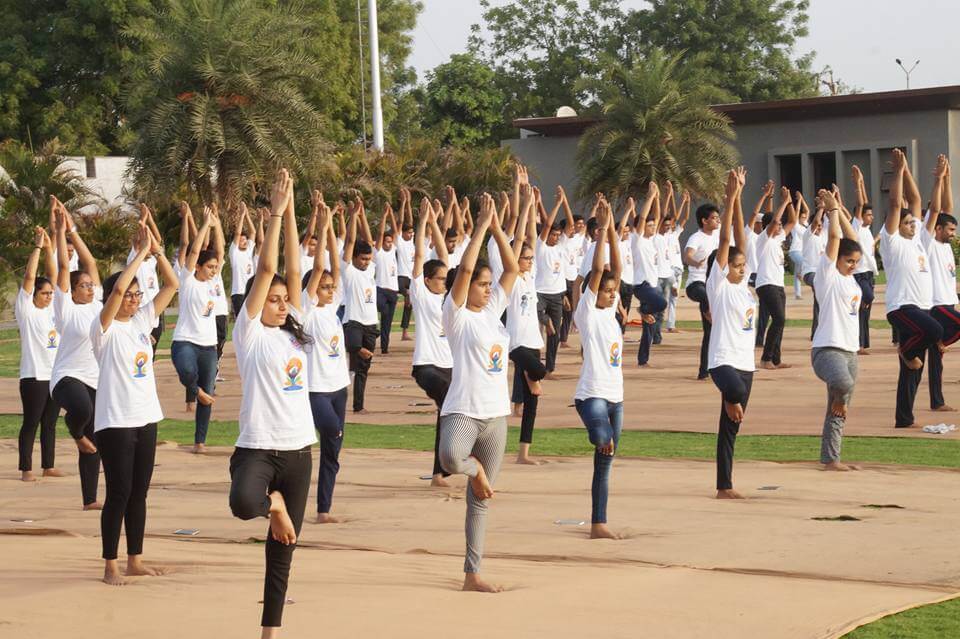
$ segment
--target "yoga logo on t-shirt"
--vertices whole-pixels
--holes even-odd
[[[252,265],[248,262],[245,267],[245,274],[249,276],[252,272]]]
[[[854,295],[851,299],[850,304],[850,308],[849,315],[854,316],[858,315],[860,299],[860,295]]]
[[[560,261],[554,261],[553,265],[553,269],[552,269],[554,274],[559,274],[561,271],[561,265]]]
[[[48,332],[48,337],[47,349],[57,349],[57,333],[55,329],[53,329]]]
[[[154,277],[150,277],[148,281],[147,289],[152,289],[156,288],[156,280]]]
[[[219,297],[222,294],[220,285],[218,283],[214,285],[213,293],[215,297]]]
[[[918,255],[918,263],[920,272],[927,272],[927,268],[926,263],[925,256],[921,254],[922,255]]]
[[[956,276],[956,267],[955,263],[951,261],[947,263],[947,269],[950,274],[951,279],[952,278]]]
[[[329,343],[329,352],[328,357],[333,358],[338,358],[340,355],[339,347],[340,339],[338,335],[331,336]]]
[[[146,352],[141,351],[136,354],[134,361],[135,369],[133,376],[135,378],[142,378],[146,377],[145,368],[148,362],[149,357]]]
[[[214,303],[212,300],[208,300],[205,309],[202,313],[203,317],[209,317],[212,312],[214,307]]]
[[[499,373],[503,371],[503,364],[502,357],[503,349],[500,344],[494,344],[490,349],[489,353],[488,372],[493,373]]]
[[[527,315],[529,307],[529,302],[530,298],[528,294],[525,293],[521,295],[520,306],[520,311],[521,315]]]
[[[749,308],[746,312],[744,318],[742,327],[743,331],[753,331],[754,315],[754,308]]]
[[[140,333],[138,336],[139,341],[144,345],[147,346],[151,346],[151,344],[150,340],[145,333]]]
[[[285,367],[285,385],[283,389],[285,392],[303,390],[301,375],[302,369],[302,363],[300,359],[294,357],[289,360]]]
[[[368,304],[373,303],[373,296],[372,289],[368,288],[364,290],[364,301]]]
[[[620,346],[619,342],[613,342],[610,347],[609,353],[610,357],[609,362],[611,367],[619,367],[621,362],[621,355]]]

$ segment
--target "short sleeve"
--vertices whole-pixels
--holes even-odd
[[[156,320],[155,305],[151,302],[141,306],[133,318],[140,330],[146,333],[152,332]]]
[[[32,296],[21,287],[19,287],[15,302],[15,317],[19,320],[24,319],[29,312],[29,308],[32,303]]]
[[[590,309],[596,306],[597,294],[593,292],[591,288],[587,286],[581,295],[576,309],[574,315],[574,321],[579,326],[583,326],[590,313]]]
[[[442,321],[444,330],[446,334],[453,336],[457,335],[457,330],[463,324],[466,302],[461,306],[457,306],[452,296],[448,295],[445,300],[442,307]]]
[[[509,304],[509,297],[499,283],[495,283],[492,289],[491,295],[486,308],[494,313],[498,317],[504,312]],[[516,282],[514,285],[514,290],[516,290]]]

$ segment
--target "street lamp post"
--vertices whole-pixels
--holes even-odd
[[[916,60],[912,67],[908,71],[904,66],[900,58],[895,59],[895,61],[898,66],[904,71],[906,78],[906,88],[909,89],[910,87],[910,75],[920,62],[919,60]]]

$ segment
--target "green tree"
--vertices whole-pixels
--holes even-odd
[[[630,67],[617,63],[612,64],[599,81],[587,82],[584,88],[596,93],[602,105],[603,120],[586,131],[580,141],[577,153],[579,172],[578,195],[585,198],[600,190],[619,199],[644,193],[649,182],[669,180],[699,196],[716,197],[723,182],[721,177],[737,162],[737,154],[730,142],[735,136],[728,117],[711,110],[709,97],[715,94],[716,88],[705,85],[698,74],[684,75],[679,55],[670,56],[654,49],[645,59]]]
[[[444,144],[471,145],[494,142],[493,133],[501,125],[503,102],[502,97],[496,86],[494,71],[470,54],[454,54],[449,61],[434,68],[428,75],[424,120],[426,126],[435,130]]]
[[[798,40],[807,35],[809,0],[651,0],[647,9],[631,12],[625,24],[625,31],[639,34],[633,42],[638,49],[661,48],[670,53],[686,51],[700,59],[709,71],[714,83],[744,101],[761,101],[813,96],[818,94],[817,77],[811,68],[813,52],[794,58],[794,50]]]
[[[309,176],[313,162],[326,150],[324,118],[305,96],[324,71],[300,45],[312,38],[311,23],[293,6],[264,7],[254,0],[168,0],[166,9],[153,15],[148,22],[129,26],[124,33],[138,42],[142,51],[132,72],[127,105],[131,128],[138,134],[131,155],[131,170],[139,185],[149,191],[173,191],[184,181],[206,201],[215,195],[228,206],[250,191],[249,186],[282,165]]]

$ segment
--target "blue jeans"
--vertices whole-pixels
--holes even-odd
[[[344,388],[333,392],[310,392],[309,396],[315,429],[319,433],[320,447],[320,454],[318,476],[317,513],[329,513],[332,505],[332,497],[339,468],[339,454],[342,446],[348,388]]]
[[[590,441],[596,448],[602,446],[613,440],[615,452],[622,431],[623,415],[623,402],[613,403],[597,397],[584,400],[575,400],[575,407],[587,430]],[[595,524],[606,523],[606,511],[609,479],[614,455],[603,455],[597,448],[594,455],[594,468],[591,491],[592,499],[591,522]]]
[[[199,346],[190,342],[182,341],[173,341],[171,347],[171,357],[181,383],[186,388],[186,402],[196,402],[195,419],[195,444],[201,444],[205,442],[212,410],[212,406],[203,404],[197,401],[198,388],[202,388],[206,393],[212,395],[214,390],[218,364],[217,346]]]

